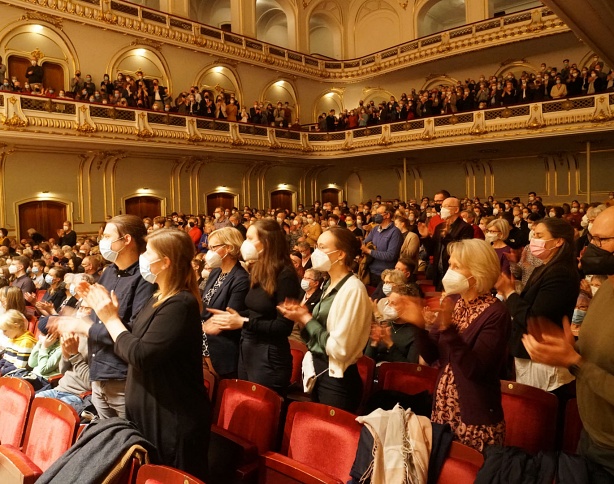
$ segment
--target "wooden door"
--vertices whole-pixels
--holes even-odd
[[[44,73],[44,84],[43,84],[45,88],[54,88],[57,94],[61,90],[65,89],[64,71],[61,65],[49,62],[43,63]]]
[[[59,202],[45,201],[35,201],[19,205],[19,235],[20,239],[27,238],[27,229],[34,228],[47,239],[54,238],[57,240],[57,230],[62,228],[63,223],[67,218],[67,205]]]
[[[329,202],[331,203],[333,207],[337,205],[339,205],[339,190],[334,188],[327,188],[329,189],[322,190],[322,204]]]
[[[275,209],[275,210],[279,209],[288,210],[292,211],[292,198],[293,192],[286,190],[278,190],[271,193],[271,208]]]
[[[133,197],[125,200],[125,214],[137,215],[141,218],[149,217],[153,219],[153,218],[161,215],[161,200],[155,197],[141,196]]]
[[[31,64],[31,60],[25,57],[18,56],[12,55],[7,59],[8,67],[8,78],[15,76],[20,83],[23,88],[26,80],[25,74],[28,68]]]
[[[235,197],[233,194],[225,193],[214,193],[207,195],[206,199],[207,211],[207,215],[212,215],[217,207],[224,207],[224,209],[231,209],[234,205]]]

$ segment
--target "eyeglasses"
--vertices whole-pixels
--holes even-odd
[[[227,244],[219,244],[217,245],[208,247],[211,249],[209,250],[213,250],[215,251],[219,248],[224,246]]]
[[[600,248],[602,247],[602,243],[609,240],[614,240],[614,237],[602,237],[591,235],[589,232],[588,237],[589,241],[595,245]]]

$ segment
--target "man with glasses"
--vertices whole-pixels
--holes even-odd
[[[533,361],[555,366],[566,367],[576,378],[578,408],[584,429],[581,436],[577,452],[588,460],[582,471],[586,471],[586,480],[578,476],[578,482],[598,482],[589,478],[601,474],[604,483],[614,479],[614,360],[612,356],[614,349],[614,207],[609,207],[597,216],[591,228],[591,240],[581,258],[582,270],[587,274],[608,276],[594,295],[582,324],[578,340],[575,346],[567,323],[565,333],[552,325],[534,323],[529,325],[529,334],[524,336],[523,342]]]
[[[438,290],[442,290],[441,280],[448,269],[449,259],[447,248],[450,243],[464,239],[470,239],[474,237],[474,233],[473,228],[460,217],[460,202],[457,198],[449,197],[444,200],[441,205],[440,216],[443,221],[435,227],[433,235],[429,235],[428,227],[423,223],[418,223],[418,228],[421,238],[421,242],[424,246],[429,257],[433,256],[433,263],[427,270],[427,277],[433,280]]]

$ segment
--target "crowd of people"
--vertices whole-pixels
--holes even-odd
[[[411,89],[410,94],[402,93],[399,99],[392,95],[388,102],[360,101],[357,107],[344,109],[339,113],[332,109],[319,115],[316,124],[317,131],[337,131],[433,116],[466,112],[483,109],[614,91],[614,72],[606,70],[603,62],[595,55],[587,66],[581,67],[565,58],[561,67],[549,67],[543,62],[537,72],[523,71],[519,78],[511,71],[504,74],[469,78],[454,85],[442,85],[424,90]],[[0,90],[94,103],[205,117],[222,120],[296,129],[302,129],[289,103],[254,101],[253,105],[241,104],[234,94],[214,91],[193,86],[175,96],[158,79],[147,77],[139,69],[134,76],[117,73],[115,80],[105,73],[99,84],[89,73],[84,76],[77,70],[71,81],[69,90],[44,84],[44,69],[34,58],[25,75],[27,81],[22,85],[15,75],[7,76],[0,57],[0,76],[3,80]]]
[[[290,339],[302,339],[309,351],[303,364],[304,382],[313,400],[356,413],[360,405],[363,385],[356,362],[365,353],[379,362],[420,362],[440,369],[430,416],[434,423],[449,424],[456,440],[479,450],[504,442],[506,429],[501,402],[500,378],[505,377],[554,393],[564,403],[572,381],[577,380],[579,407],[585,430],[580,443],[581,454],[613,474],[614,434],[606,423],[614,421],[610,328],[614,306],[614,192],[602,203],[567,202],[561,206],[546,206],[536,192],[506,200],[457,198],[442,189],[432,199],[383,201],[381,197],[355,205],[316,202],[310,207],[300,203],[296,210],[219,207],[209,216],[180,214],[140,218],[134,215],[113,216],[94,236],[78,235],[67,220],[54,238],[46,238],[31,227],[20,241],[0,227],[0,328],[3,334],[0,374],[30,380],[39,395],[57,398],[84,411],[83,391],[92,390],[91,413],[102,419],[118,417],[130,420],[157,449],[157,460],[205,479],[211,417],[202,374],[203,361],[218,378],[239,378],[263,385],[286,397],[293,372]],[[425,305],[419,273],[436,287],[437,305]],[[49,380],[60,376],[54,387]]]

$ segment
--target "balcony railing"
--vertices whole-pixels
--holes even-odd
[[[567,31],[568,27],[550,10],[542,7],[482,21],[407,42],[363,57],[346,60],[324,60],[234,33],[228,32],[187,19],[119,0],[72,0],[59,2],[45,2],[44,9],[55,11],[59,15],[79,18],[84,21],[106,24],[104,28],[115,27],[123,31],[130,30],[141,36],[172,43],[187,44],[192,48],[208,52],[215,52],[226,57],[254,63],[272,65],[278,69],[324,80],[339,80],[358,79],[420,63],[436,58],[471,51],[477,48],[544,35]],[[31,0],[3,0],[8,3],[29,7]]]
[[[537,133],[555,135],[568,134],[574,130],[593,130],[600,125],[605,129],[614,129],[614,92],[601,94],[432,117],[335,132],[309,132],[236,122],[96,104],[77,102],[71,100],[0,92],[0,122],[7,140],[12,132],[21,133],[36,132],[36,135],[83,136],[127,144],[151,140],[160,148],[182,145],[189,149],[196,149],[205,141],[208,150],[219,151],[228,150],[229,145],[238,150],[266,151],[273,150],[301,157],[351,154],[357,156],[390,147],[418,149],[442,142],[471,143],[481,140],[509,139],[510,135],[519,136],[533,136]]]

